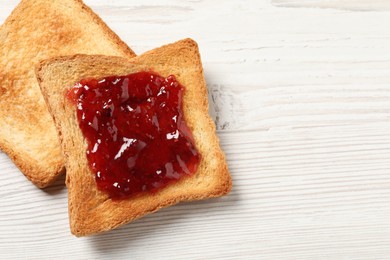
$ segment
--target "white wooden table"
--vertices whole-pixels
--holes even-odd
[[[161,211],[111,232],[94,237],[77,239],[69,233],[67,210],[67,194],[62,179],[54,186],[43,191],[36,188],[23,176],[4,154],[0,153],[0,259],[20,258],[41,259],[65,256],[69,259],[121,258],[134,259],[212,259],[216,258],[269,259],[390,259],[390,0],[310,0],[193,1],[165,0],[161,1],[87,0],[87,4],[100,15],[114,31],[138,53],[187,37],[192,37],[199,42],[210,94],[210,109],[218,127],[218,131],[234,181],[234,189],[228,197],[208,201],[182,204]],[[4,21],[18,1],[3,1],[0,10],[0,22]]]

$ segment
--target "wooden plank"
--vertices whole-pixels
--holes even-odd
[[[296,7],[327,8],[342,9],[346,10],[361,11],[390,11],[390,2],[385,0],[373,0],[369,1],[361,0],[314,0],[316,1],[310,0],[271,0],[276,5],[282,7]]]

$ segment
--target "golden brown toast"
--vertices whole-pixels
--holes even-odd
[[[34,72],[35,65],[41,60],[61,55],[86,54],[94,54],[115,55],[130,58],[135,56],[132,50],[114,33],[107,26],[96,14],[79,0],[23,0],[16,8],[0,28],[0,147],[14,162],[21,171],[38,187],[45,187],[52,183],[60,173],[64,172],[64,162],[61,151],[56,130],[41,93]]]
[[[220,147],[218,138],[215,131],[215,126],[208,113],[207,90],[197,44],[193,40],[187,39],[158,48],[130,60],[117,57],[79,55],[69,57],[61,57],[41,62],[36,71],[37,76],[41,89],[57,127],[66,161],[67,175],[66,182],[69,194],[69,212],[71,232],[77,236],[83,236],[110,230],[165,207],[184,201],[197,200],[221,196],[229,192],[232,184],[223,152]],[[184,117],[193,134],[196,146],[201,156],[201,160],[198,169],[195,174],[168,186],[156,193],[147,193],[131,198],[123,200],[113,200],[105,193],[98,190],[87,160],[86,153],[87,144],[79,127],[75,105],[65,97],[65,93],[76,83],[86,77],[100,78],[113,75],[126,75],[137,72],[151,70],[163,76],[175,75],[176,79],[184,86],[183,109]]]

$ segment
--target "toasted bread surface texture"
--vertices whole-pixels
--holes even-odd
[[[230,191],[232,183],[223,152],[220,147],[218,138],[215,131],[215,126],[208,113],[207,90],[197,44],[192,39],[187,39],[155,49],[128,61],[118,57],[78,55],[70,57],[62,57],[44,61],[37,67],[37,76],[50,111],[54,117],[61,141],[66,160],[67,176],[66,182],[69,194],[69,211],[71,232],[77,236],[83,236],[110,230],[124,224],[167,206],[183,201],[196,200],[225,195]],[[177,183],[171,184],[156,193],[147,193],[124,200],[111,200],[107,194],[98,190],[86,157],[87,144],[78,125],[75,106],[65,97],[65,93],[76,83],[86,77],[100,78],[113,75],[126,75],[140,71],[151,71],[156,72],[165,77],[172,75],[184,86],[183,109],[184,117],[193,134],[196,146],[201,156],[201,160],[197,172],[190,177],[181,179]]]
[[[36,64],[41,60],[63,55],[84,54],[99,54],[119,56],[130,58],[135,56],[132,50],[114,33],[107,26],[91,9],[78,0],[23,0],[16,8],[0,28],[0,147],[14,162],[23,173],[38,187],[45,187],[55,181],[56,177],[64,171],[64,161],[61,151],[56,130],[51,116],[48,111],[38,85],[34,71]]]

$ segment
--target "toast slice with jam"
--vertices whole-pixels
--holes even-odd
[[[36,67],[36,74],[42,91],[59,133],[67,171],[66,183],[69,195],[69,212],[71,232],[77,236],[89,235],[113,229],[160,209],[184,201],[198,200],[225,195],[231,190],[232,183],[223,151],[221,150],[214,123],[208,113],[207,89],[203,73],[203,69],[197,44],[190,38],[149,51],[130,60],[118,57],[79,55],[55,58],[43,61]],[[164,117],[174,118],[171,113],[172,109],[162,111],[165,101],[158,98],[171,98],[177,94],[169,90],[167,86],[174,86],[183,88],[182,96],[174,99],[182,118],[181,123],[177,123],[179,130],[166,134],[163,125]],[[177,150],[175,144],[179,136],[185,136],[184,146],[195,150]],[[107,155],[106,161],[101,165],[90,155],[99,152],[99,148],[102,152],[100,159]],[[153,79],[153,84],[147,84],[140,89],[141,78],[145,75]],[[170,143],[157,145],[158,140],[158,136],[165,136]],[[127,160],[127,166],[116,167],[116,160]],[[91,140],[90,132],[103,136]],[[138,182],[136,186],[127,185],[125,180]],[[139,122],[150,122],[140,128],[135,127]],[[134,148],[130,156],[123,158],[123,154]],[[159,169],[163,169],[161,183],[156,175],[161,173]],[[119,145],[113,142],[119,138],[125,140]],[[119,110],[126,111],[122,115],[112,111]],[[127,126],[131,130],[116,129]],[[116,174],[124,170],[126,175]],[[120,84],[119,91],[115,84]],[[110,118],[107,122],[102,117]],[[175,123],[180,121],[176,116]],[[110,165],[109,169],[101,169]],[[152,168],[152,172],[144,171]],[[162,157],[166,158],[157,163]],[[163,178],[168,178],[166,183]]]

